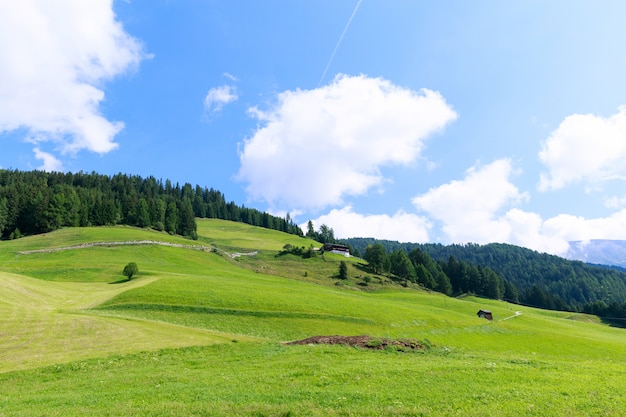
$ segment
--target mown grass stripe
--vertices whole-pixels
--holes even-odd
[[[364,324],[372,325],[376,323],[372,320],[361,318],[335,315],[303,312],[262,311],[258,311],[235,309],[229,309],[199,306],[156,304],[141,303],[137,304],[131,304],[109,305],[105,307],[96,308],[99,310],[140,310],[161,311],[181,313],[212,314],[243,316],[265,318],[286,318],[301,319],[324,320],[331,320],[349,323]]]

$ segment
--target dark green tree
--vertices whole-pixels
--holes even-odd
[[[139,227],[143,228],[147,227],[151,225],[151,221],[149,211],[148,204],[145,198],[141,197],[138,202],[135,208],[136,208],[136,212],[135,216],[136,224]]]
[[[435,289],[439,292],[443,293],[447,295],[451,295],[452,293],[452,288],[449,277],[442,271],[441,270],[437,273],[436,280],[436,285]]]
[[[307,224],[307,228],[306,237],[308,237],[314,239],[316,238],[316,233],[314,229],[313,223],[310,219]]]
[[[197,239],[196,226],[194,214],[191,202],[187,198],[181,202],[179,213],[179,220],[177,229],[177,233],[186,237],[189,237],[195,240]]]
[[[137,264],[134,262],[130,262],[124,267],[123,272],[122,270],[124,276],[125,276],[130,280],[139,272]]]
[[[348,277],[348,269],[347,264],[344,260],[340,261],[338,275],[339,279],[346,280]]]
[[[0,238],[8,222],[8,214],[7,199],[3,197],[4,198],[0,198]]]
[[[320,227],[319,234],[318,232],[318,237],[321,243],[335,243],[336,241],[334,235],[334,230],[328,226],[324,224],[323,223]]]
[[[504,281],[499,275],[489,268],[484,268],[482,271],[486,285],[485,291],[480,295],[484,295],[492,299],[502,299],[504,296],[506,288]]]
[[[151,214],[153,224],[152,225],[153,228],[159,231],[163,231],[165,228],[165,217],[167,205],[163,199],[159,198],[152,201]]]
[[[416,278],[416,271],[407,254],[404,250],[396,250],[391,253],[389,257],[391,265],[390,266],[390,272],[402,279],[408,281],[415,282]]]
[[[369,266],[373,272],[378,274],[382,273],[385,268],[385,266],[387,255],[385,248],[382,244],[377,243],[373,245],[368,245],[365,250],[364,259],[368,262]]]
[[[425,287],[430,289],[434,289],[436,287],[436,283],[435,279],[426,268],[423,264],[420,264],[415,268],[417,277],[417,281]]]
[[[175,234],[177,229],[178,219],[178,210],[175,202],[172,200],[167,203],[165,217],[165,221],[164,228],[165,226],[165,231],[171,234]]]
[[[517,303],[519,302],[519,292],[517,288],[507,280],[504,281],[505,286],[505,290],[504,297],[505,300],[510,302]]]

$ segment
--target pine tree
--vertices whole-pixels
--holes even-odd
[[[147,227],[151,225],[151,221],[147,203],[145,198],[141,197],[136,207],[136,211],[135,218],[137,226],[142,228]]]
[[[8,222],[8,214],[7,199],[5,198],[0,198],[0,238]]]
[[[178,210],[174,201],[173,200],[167,203],[165,218],[165,222],[164,227],[165,227],[165,231],[171,234],[175,234],[177,229],[178,219]]]
[[[314,228],[313,223],[310,219],[307,224],[307,228],[306,237],[308,237],[314,239],[316,234]]]
[[[342,260],[341,262],[340,260],[338,275],[339,279],[346,280],[348,277],[348,270],[346,262]]]

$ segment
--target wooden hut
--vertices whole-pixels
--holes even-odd
[[[480,309],[477,314],[479,318],[484,318],[488,320],[492,320],[493,319],[491,311]]]

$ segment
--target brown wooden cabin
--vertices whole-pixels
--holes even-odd
[[[477,314],[479,318],[484,318],[488,320],[493,320],[492,313],[492,311],[480,309]]]

